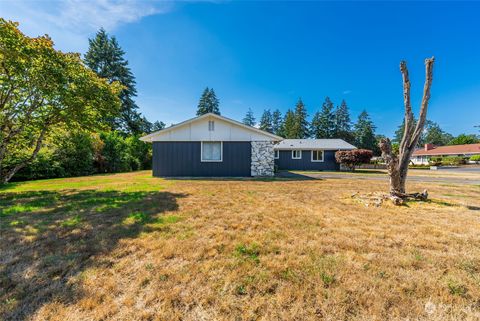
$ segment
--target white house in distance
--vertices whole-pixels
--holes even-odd
[[[450,145],[452,146],[435,146],[432,144],[425,144],[424,148],[416,150],[412,155],[411,160],[413,164],[418,165],[427,165],[431,157],[457,156],[469,157],[471,156],[480,154],[480,144]]]

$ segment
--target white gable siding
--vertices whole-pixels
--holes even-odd
[[[172,129],[164,132],[161,131],[151,138],[152,141],[273,141],[272,137],[270,137],[261,133],[221,119],[212,117],[206,117]],[[208,121],[214,121],[214,131],[209,131]]]

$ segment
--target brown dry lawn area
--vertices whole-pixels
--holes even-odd
[[[294,179],[254,180],[167,180],[150,177],[150,172],[131,173],[11,184],[0,190],[0,319],[15,320],[480,320],[480,186],[413,182],[409,186],[410,191],[428,188],[432,201],[423,203],[419,202],[400,207],[385,204],[380,207],[367,207],[349,197],[356,192],[364,193],[387,190],[387,183],[380,180],[339,179],[305,180]]]

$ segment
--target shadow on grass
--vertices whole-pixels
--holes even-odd
[[[52,301],[68,303],[81,298],[82,292],[68,283],[69,278],[76,276],[89,268],[105,264],[94,259],[97,255],[107,254],[113,250],[121,239],[134,238],[140,233],[169,229],[168,225],[176,222],[180,217],[164,214],[178,208],[177,199],[188,195],[165,192],[132,192],[81,190],[64,190],[60,192],[54,191],[44,191],[9,193],[0,193],[0,289],[0,320],[21,320],[28,319],[43,305]]]

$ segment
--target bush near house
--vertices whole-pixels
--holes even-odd
[[[472,156],[468,159],[472,162],[476,162],[476,163],[480,162],[480,155],[474,155]]]
[[[429,165],[433,166],[446,165],[451,165],[449,166],[456,165],[463,165],[467,163],[468,158],[460,156],[446,156],[444,157],[432,157],[429,161]]]
[[[336,161],[341,164],[345,166],[354,172],[356,166],[366,163],[370,163],[371,158],[373,157],[373,153],[371,150],[361,149],[357,149],[355,150],[341,151],[337,151],[335,154]]]

